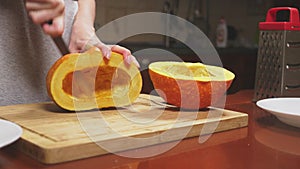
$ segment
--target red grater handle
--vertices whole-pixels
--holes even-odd
[[[269,9],[266,17],[266,21],[264,22],[260,22],[259,25],[259,29],[262,30],[300,30],[300,25],[299,12],[297,8],[287,7],[275,7],[277,8],[273,8]],[[280,11],[289,11],[289,21],[281,22],[277,22],[276,20],[277,18],[276,14]]]

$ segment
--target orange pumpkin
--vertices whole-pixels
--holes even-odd
[[[111,57],[109,60],[103,57],[101,52],[96,48],[92,48],[84,53],[76,53],[68,54],[59,59],[50,69],[47,76],[47,82],[46,80],[48,94],[57,105],[64,109],[72,111],[76,110],[80,111],[85,110],[89,110],[97,108],[117,107],[131,104],[139,95],[142,87],[142,80],[141,75],[137,67],[133,63],[129,65],[124,63],[123,56],[117,53],[112,52]]]
[[[149,72],[151,80],[157,92],[167,103],[180,107],[187,109],[198,109],[205,108],[217,102],[225,93],[230,86],[235,76],[233,73],[221,67],[207,65],[200,63],[174,62],[154,62],[149,65]]]

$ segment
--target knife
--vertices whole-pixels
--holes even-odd
[[[52,37],[52,39],[63,56],[64,55],[68,54],[70,53],[68,48],[63,39],[62,36],[57,36],[59,37]],[[53,21],[51,20],[48,21],[44,24],[47,24],[52,25]]]
[[[57,47],[60,51],[62,55],[65,55],[70,53],[68,48],[63,39],[60,35],[59,37],[52,37],[53,40]]]

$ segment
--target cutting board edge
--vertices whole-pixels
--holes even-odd
[[[81,144],[80,147],[74,145],[62,147],[50,148],[52,149],[43,148],[42,146],[34,144],[31,144],[31,143],[27,141],[29,140],[19,139],[15,145],[17,149],[34,159],[42,163],[47,164],[54,164],[71,161],[97,156],[107,154],[107,152],[106,151],[102,149],[93,142],[88,143],[84,144]],[[80,152],[79,154],[78,148],[81,148]],[[73,153],[76,152],[78,153]]]
[[[65,146],[66,145],[59,146],[59,145],[54,148],[55,143],[52,143],[50,148],[46,146],[38,145],[40,143],[30,143],[28,139],[23,137],[18,144],[24,145],[18,148],[22,151],[33,158],[45,164],[54,164],[71,161],[88,158],[102,155],[110,153],[105,150],[95,143],[94,142],[90,142],[82,144]],[[201,136],[231,130],[238,128],[248,127],[248,114],[240,114],[238,115],[224,120],[219,122],[217,129],[212,133],[201,133]],[[183,139],[195,137],[200,137],[200,133],[203,126],[203,124],[196,124],[191,127],[187,135]],[[126,149],[122,149],[118,151],[127,151],[136,148],[140,148],[160,144],[161,139],[160,141],[153,143],[149,143],[149,145],[136,146]],[[227,124],[228,120],[237,125],[229,127],[219,126],[222,125]],[[174,141],[180,141],[180,139],[174,138],[169,139],[162,142],[166,143]],[[148,136],[153,135],[153,133],[146,133],[142,136]],[[81,149],[80,154],[75,153],[77,149]],[[71,153],[62,153],[60,152],[73,152]],[[184,130],[184,128],[179,128],[179,130]],[[26,146],[27,143],[30,146]],[[30,149],[27,148],[30,147]],[[81,151],[84,150],[84,152]],[[190,126],[185,126],[188,127]],[[177,131],[178,133],[178,128]],[[158,134],[160,133],[155,133]]]

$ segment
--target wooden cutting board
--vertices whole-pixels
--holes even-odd
[[[17,148],[41,162],[49,164],[63,162],[116,152],[163,143],[206,134],[244,127],[248,125],[248,114],[222,109],[212,108],[199,111],[181,111],[180,109],[170,106],[166,107],[163,100],[157,96],[141,94],[132,106],[124,107],[116,109],[107,109],[83,112],[65,112],[59,108],[52,102],[33,104],[5,106],[0,107],[0,118],[15,122],[23,128],[23,134],[16,144]]]

